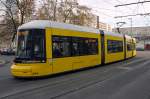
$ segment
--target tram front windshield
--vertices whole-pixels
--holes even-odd
[[[33,30],[29,29],[31,30],[20,30],[18,31],[17,50],[15,61],[16,62],[22,63],[25,62],[45,62],[45,34],[44,30],[38,29],[31,29]]]

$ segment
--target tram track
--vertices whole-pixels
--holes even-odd
[[[56,81],[57,82],[50,83],[36,87],[37,86],[31,87],[33,88],[30,87],[27,89],[13,93],[8,94],[7,92],[7,95],[0,96],[2,97],[0,98],[5,98],[18,95],[19,94],[28,92],[36,90],[43,88],[45,88],[51,86],[55,86],[60,85],[67,82],[68,84],[69,82],[72,83],[75,81],[77,81],[77,78],[80,82],[80,79],[88,77],[92,76],[90,77],[93,78],[94,78],[94,75],[96,79],[98,77],[96,76],[103,75],[103,73],[104,73],[108,72],[109,74],[109,71],[112,71],[112,69],[117,69],[115,68],[111,68],[110,70],[110,67],[107,71],[107,69],[102,72],[98,70],[95,71],[94,69],[93,72],[88,73],[90,74],[82,74],[82,76],[80,75],[76,77],[74,77],[74,76],[68,79]],[[139,64],[147,60],[148,59],[140,59],[138,60],[134,61],[136,62],[132,62],[132,61],[126,64],[120,66],[122,66],[131,65],[138,62],[138,64]],[[105,76],[107,80],[109,77],[108,78]],[[93,81],[91,78],[90,81]],[[113,65],[117,64],[115,63],[116,64],[111,64]],[[110,76],[113,74],[108,75]],[[30,84],[30,83],[26,83],[29,84]],[[105,80],[104,78],[103,80]],[[85,82],[84,80],[83,82]],[[32,83],[34,82],[30,82]]]
[[[130,71],[127,70],[123,72],[119,70],[121,69],[118,69],[118,73],[117,71],[116,69],[116,73],[117,72],[116,74],[113,74],[113,73],[104,77],[107,77],[103,79],[98,80],[100,79],[96,80],[98,79],[93,80],[95,79],[89,81],[92,81],[88,83],[82,86],[82,85],[78,87],[68,91],[61,94],[59,94],[53,97],[51,97],[51,99],[55,99],[55,98],[63,96],[77,91],[84,89],[88,87],[90,87],[96,84],[105,82],[106,80],[110,80],[111,79],[116,77],[114,76],[121,76],[117,74],[122,73],[120,74],[123,75],[128,72]],[[138,67],[137,65],[136,69],[140,69],[140,68],[145,66],[149,64],[150,66],[150,61],[146,61],[143,65],[143,63],[138,64]],[[147,67],[146,69],[142,69],[145,71],[148,71]],[[84,84],[86,81],[83,81]],[[108,70],[107,74],[109,72]],[[95,78],[97,78],[96,76]]]
[[[120,75],[117,75],[116,76],[117,77],[115,77],[113,76],[112,78],[110,77],[107,78],[101,81],[102,80],[99,80],[86,84],[83,86],[76,88],[73,89],[64,93],[60,94],[57,95],[50,98],[51,99],[59,99],[59,98],[72,93],[76,92],[80,90],[80,91],[91,87],[97,85],[99,85],[99,87],[103,87],[102,83],[103,84],[105,82],[110,80],[114,78],[120,77],[121,74],[121,76],[123,75],[127,75],[125,74],[129,72],[127,71],[123,72],[120,74]],[[140,73],[137,75],[136,75],[134,79],[137,79],[135,78],[141,75],[142,72],[143,73],[144,70],[144,72],[148,71],[150,70],[148,70],[145,68],[144,67],[143,71],[141,71],[141,73]],[[141,67],[142,67],[149,64],[150,66],[150,62],[148,62],[144,65],[142,66],[138,66]],[[122,88],[117,88],[118,90]],[[139,69],[140,68],[138,68],[138,69]],[[127,85],[128,85],[128,84],[127,83]],[[125,84],[125,86],[126,86],[126,85]],[[111,98],[110,97],[110,99],[111,99]]]
[[[81,73],[85,73],[89,71],[95,71],[95,69],[99,69],[98,68],[102,70],[103,71],[105,71],[105,69],[108,70],[106,69],[110,69],[110,68],[106,68],[107,67],[109,66],[110,67],[110,65],[111,65],[111,68],[115,68],[114,67],[114,66],[117,67],[115,66],[125,65],[123,64],[127,65],[132,63],[144,61],[146,59],[136,58],[131,58],[133,59],[129,59],[125,61],[123,61],[116,63],[111,64],[103,66],[98,67],[86,70],[85,70],[81,72],[80,71],[78,72],[77,70],[77,72],[83,74]],[[26,85],[27,82],[31,82],[35,80],[44,80],[42,79],[28,79],[30,80],[26,79],[22,79],[16,80],[12,78],[14,77],[10,76],[12,77],[9,76],[1,79],[0,78],[0,82],[3,83],[3,82],[6,83],[5,81],[9,81],[8,82],[13,79],[15,81],[17,82],[18,80],[19,84],[25,83]],[[70,73],[67,75],[62,75],[62,76],[60,75],[56,76],[56,80],[57,78],[63,78],[63,76],[68,77],[69,76],[75,75],[77,73],[72,72],[74,73]],[[52,78],[50,77],[50,80],[54,80],[53,79],[55,80],[55,79],[53,76]],[[16,83],[12,85],[16,86],[15,85],[15,84],[18,85],[18,83]],[[46,79],[46,80],[49,79],[49,77],[47,78]],[[11,83],[13,83],[12,81]]]
[[[104,68],[108,66],[110,67],[110,65],[111,65],[112,69],[114,65],[115,67],[117,65],[118,66],[132,62],[139,62],[144,60],[146,59],[142,59],[138,57],[134,57],[136,58],[133,58],[123,61],[115,63],[107,65],[98,67],[98,68],[103,69],[110,69],[108,68]],[[4,77],[0,79],[0,82],[3,81],[7,80],[5,81],[10,80],[11,80],[14,78],[11,76],[12,77],[8,76],[6,77]],[[25,83],[29,81],[30,83],[30,80],[32,81],[32,79],[31,79],[27,80],[29,79],[26,80],[22,79],[18,80],[15,81],[18,81],[19,81],[19,82],[23,80],[24,82],[25,80],[24,84]],[[74,74],[77,74],[75,73],[70,73],[69,75],[65,75],[61,76],[62,75],[59,76],[58,74],[59,78],[60,78],[64,76],[70,76]],[[91,71],[95,69],[97,69],[97,66],[96,68],[86,70],[88,71],[91,70]],[[81,72],[80,71],[77,73],[83,73],[87,71],[85,70]],[[54,79],[52,78],[50,78],[50,79]],[[39,79],[37,79],[37,80],[41,80]],[[48,79],[48,78],[50,77],[46,78]],[[16,85],[18,85],[17,83]],[[57,77],[56,76],[56,78],[57,78]],[[33,80],[34,80],[34,79],[33,78]],[[43,80],[43,79],[42,78],[42,80]],[[22,83],[23,83],[23,82],[22,81]],[[35,79],[35,80],[36,80],[36,79]]]
[[[92,84],[86,86],[82,88],[79,89],[81,90],[75,90],[62,94],[56,96],[51,98],[52,99],[67,99],[65,98],[70,99],[72,96],[72,99],[76,99],[80,97],[82,97],[86,98],[91,99],[91,97],[95,99],[93,96],[91,96],[85,94],[86,93],[91,93],[91,95],[92,95],[92,91],[94,93],[95,91],[94,90],[98,91],[99,90],[99,95],[96,97],[101,96],[101,99],[112,99],[112,97],[114,95],[115,95],[123,89],[134,83],[134,82],[138,80],[150,71],[150,67],[147,67],[150,65],[150,61],[145,61],[147,62],[139,64],[133,69],[127,70],[124,72],[119,73],[119,75],[113,76],[103,81],[98,81],[94,83],[90,83]],[[114,99],[121,99],[119,98],[113,98]],[[129,99],[127,98],[122,98],[125,99]],[[114,82],[116,83],[118,84],[114,84]],[[96,87],[95,88],[95,89],[92,88]],[[105,93],[105,95],[102,94]],[[129,98],[132,99],[134,98]],[[97,87],[98,89],[96,89]],[[77,96],[78,95],[80,96]]]

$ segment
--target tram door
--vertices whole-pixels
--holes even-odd
[[[126,38],[124,34],[124,59],[126,59],[127,47],[126,42]]]
[[[104,31],[100,30],[101,42],[101,64],[104,64],[105,62],[105,42],[104,35]]]
[[[134,55],[134,51],[133,47],[134,41],[132,37],[132,58]]]

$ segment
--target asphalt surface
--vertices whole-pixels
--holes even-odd
[[[10,71],[10,67],[12,63],[13,57],[14,56],[0,56],[0,60],[4,60],[5,62],[4,64],[0,64],[0,99],[150,99],[150,60],[150,52],[146,51],[144,52],[138,52],[137,56],[131,59],[124,61],[116,63],[98,67],[93,68],[75,72],[45,78],[39,79],[15,79],[11,76]]]

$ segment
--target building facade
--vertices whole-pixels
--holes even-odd
[[[112,29],[111,25],[107,24],[108,23],[99,22],[99,28],[106,31],[112,31]]]

